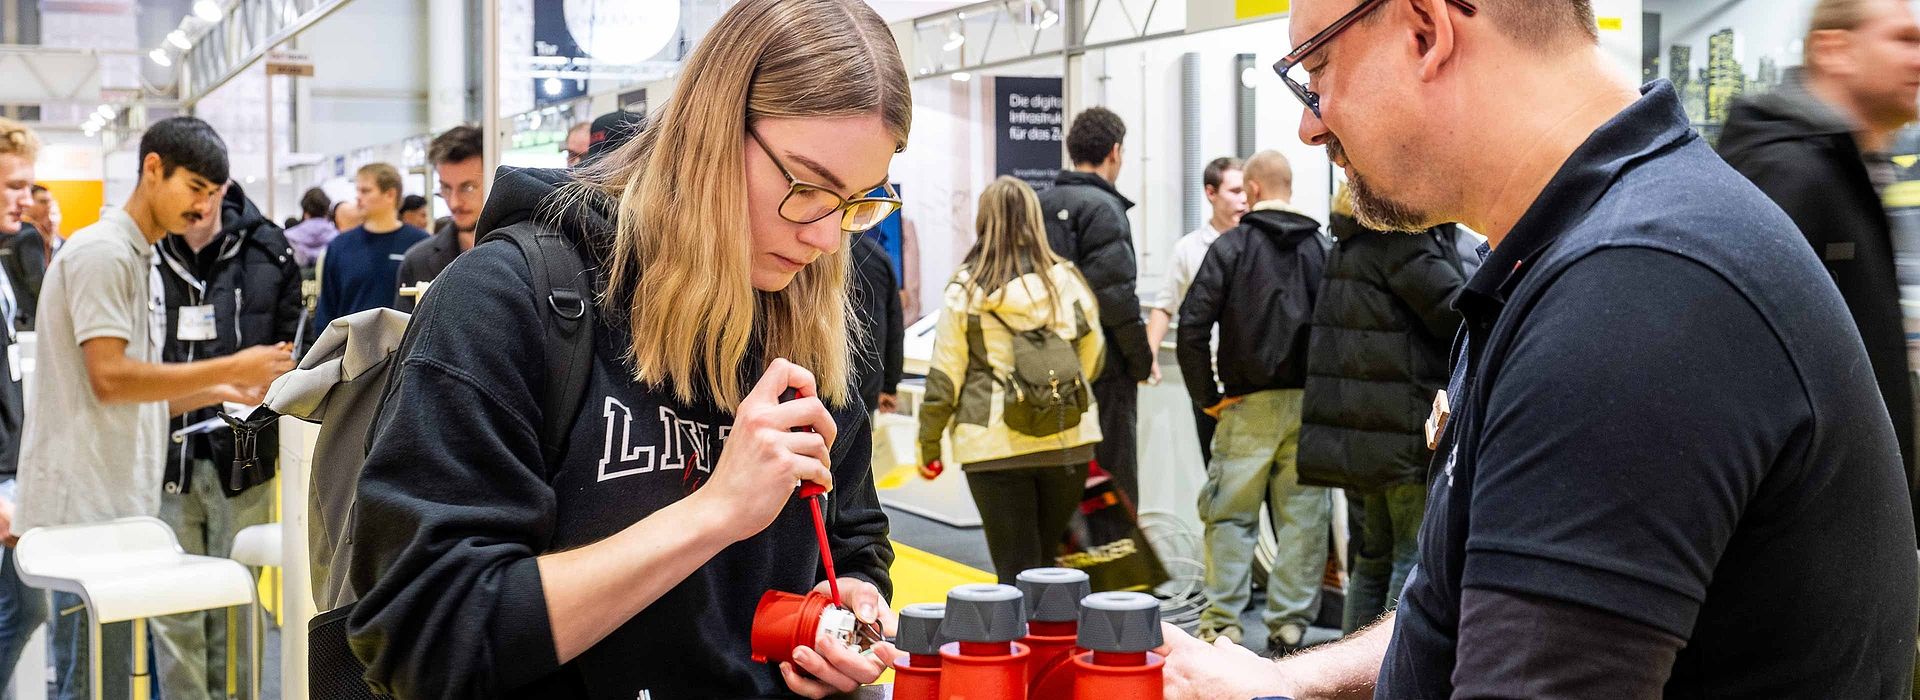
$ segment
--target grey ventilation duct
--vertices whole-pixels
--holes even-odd
[[[1234,63],[1233,84],[1235,91],[1236,137],[1235,155],[1243,159],[1251,157],[1256,150],[1256,93],[1249,85],[1244,76],[1249,75],[1248,71],[1257,70],[1255,54],[1244,53],[1236,55]]]

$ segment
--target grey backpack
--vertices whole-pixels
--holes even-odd
[[[1003,401],[1003,420],[1010,429],[1021,434],[1036,437],[1055,435],[1077,427],[1092,404],[1091,393],[1074,346],[1046,325],[1034,329],[1020,330],[1009,324],[995,312],[989,311],[990,315],[1009,331],[1013,353],[1013,370],[1003,381],[1006,391]]]

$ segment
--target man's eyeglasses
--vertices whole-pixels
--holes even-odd
[[[1273,68],[1293,93],[1318,119],[1321,115],[1320,96],[1308,87],[1310,75],[1302,66],[1304,61],[1352,26],[1385,3],[1385,0],[1366,0],[1357,7],[1303,43],[1286,56],[1274,64]],[[1469,17],[1477,15],[1477,7],[1467,0],[1447,0]]]
[[[841,213],[840,229],[847,234],[859,234],[874,228],[900,208],[902,203],[889,184],[884,182],[877,186],[863,191],[882,190],[888,197],[857,197],[850,200],[842,197],[832,189],[798,180],[756,133],[749,129],[749,134],[789,182],[789,191],[779,207],[779,214],[787,221],[798,224],[810,224],[821,220],[837,212]]]
[[[457,193],[462,196],[477,194],[480,190],[480,186],[476,183],[469,182],[461,185],[456,188],[447,184],[441,184],[438,189],[436,195],[443,199],[451,199]]]

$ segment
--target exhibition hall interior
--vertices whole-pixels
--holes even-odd
[[[0,296],[11,380],[0,391],[0,666],[6,698],[881,698],[1010,700],[1346,697],[1317,686],[1338,669],[1376,697],[1916,697],[1915,403],[1920,377],[1920,2],[1865,0],[0,0]]]

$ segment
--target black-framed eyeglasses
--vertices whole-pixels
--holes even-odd
[[[1383,4],[1387,0],[1365,0],[1363,3],[1300,45],[1285,57],[1274,64],[1273,69],[1294,94],[1318,119],[1321,115],[1320,96],[1308,87],[1308,77],[1301,65],[1310,56],[1323,48],[1342,33]],[[1477,15],[1477,7],[1467,0],[1447,0],[1469,17]]]
[[[753,130],[749,129],[750,136],[789,181],[789,191],[780,204],[779,213],[785,220],[798,224],[812,224],[837,212],[841,213],[840,229],[849,235],[863,233],[877,226],[900,208],[903,204],[889,183],[884,182],[861,192],[883,191],[888,196],[882,197],[865,196],[848,199],[829,188],[799,180]]]

